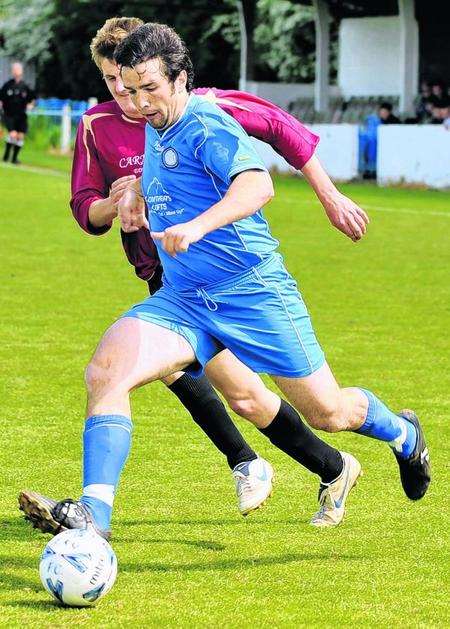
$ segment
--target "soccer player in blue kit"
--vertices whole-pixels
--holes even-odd
[[[310,439],[309,432],[293,409],[264,387],[255,372],[267,373],[313,427],[331,432],[350,430],[388,443],[397,458],[404,492],[414,501],[424,496],[430,481],[429,457],[420,423],[412,410],[394,414],[372,392],[358,388],[340,388],[327,364],[312,327],[308,313],[295,282],[285,268],[260,208],[274,196],[271,179],[243,129],[229,116],[213,104],[189,94],[192,84],[192,66],[186,47],[175,32],[163,24],[146,24],[134,31],[118,47],[115,57],[122,70],[122,78],[137,108],[147,118],[145,159],[142,180],[129,186],[118,206],[123,231],[131,232],[148,225],[143,197],[147,206],[150,225],[164,269],[162,289],[125,313],[104,335],[88,368],[88,416],[84,437],[84,485],[90,488],[77,503],[61,502],[61,526],[93,523],[103,534],[109,527],[113,494],[130,447],[131,421],[129,394],[133,389],[179,370],[206,374],[235,410],[253,422],[272,443],[296,460],[303,441]],[[346,499],[361,470],[358,460],[343,452],[336,477],[321,482],[319,509],[311,521],[316,526],[333,526],[342,521]],[[228,357],[230,352],[237,358],[233,367]],[[316,445],[311,439],[311,460]]]
[[[165,327],[186,339],[198,362],[206,366],[223,345],[252,370],[270,374],[283,392],[314,427],[331,431],[351,430],[389,443],[398,461],[403,488],[410,499],[417,500],[425,494],[430,480],[429,457],[420,423],[412,410],[394,414],[370,391],[359,388],[339,388],[314,334],[307,311],[293,279],[285,269],[280,255],[275,252],[277,245],[260,210],[273,194],[270,178],[243,130],[225,113],[189,94],[191,65],[186,49],[175,33],[163,25],[151,24],[143,26],[124,40],[116,52],[116,61],[122,68],[122,77],[137,107],[146,116],[146,156],[141,186],[134,191],[145,196],[152,236],[157,242],[164,270],[164,286],[153,296],[124,315]],[[123,230],[131,231],[147,223],[143,205],[137,205],[132,191],[122,199],[120,214]],[[161,107],[164,81],[173,82],[173,88],[165,107]]]

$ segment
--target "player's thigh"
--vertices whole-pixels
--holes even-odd
[[[219,390],[235,412],[262,427],[272,420],[279,410],[280,402],[279,397],[265,386],[259,375],[254,372],[233,355],[229,350],[225,349],[208,362],[205,369],[206,374],[213,386]]]
[[[282,392],[294,406],[308,421],[315,428],[328,430],[333,429],[333,424],[341,414],[343,402],[342,392],[328,364],[324,363],[321,367],[308,376],[297,378],[291,378],[279,376],[271,376]]]
[[[111,326],[103,336],[92,358],[87,371],[87,379],[99,380],[106,380],[110,383],[121,383],[123,387],[130,389],[140,385],[169,375],[186,367],[196,359],[192,348],[184,337],[170,330],[152,323],[131,317],[123,317]]]

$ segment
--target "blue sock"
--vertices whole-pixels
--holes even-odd
[[[120,415],[98,415],[89,417],[86,421],[83,437],[83,494],[80,501],[89,508],[98,527],[103,530],[108,530],[110,526],[114,496],[119,480],[120,474],[128,456],[131,444],[132,421],[127,417]]]
[[[397,453],[406,458],[411,455],[415,448],[417,436],[415,427],[412,423],[390,411],[384,403],[380,400],[370,391],[360,388],[360,390],[367,398],[369,402],[368,411],[364,424],[358,429],[353,431],[371,437],[375,439],[388,442],[391,448],[395,450]]]

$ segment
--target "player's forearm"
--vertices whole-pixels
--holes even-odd
[[[88,215],[90,224],[96,228],[110,225],[117,216],[117,207],[112,204],[110,198],[98,199],[92,202],[89,208]]]
[[[114,196],[111,191],[110,197],[93,201],[89,208],[88,218],[91,225],[97,228],[112,224],[110,223],[117,217],[118,213],[117,201],[114,200]],[[130,181],[121,184],[140,197],[142,197],[141,189],[141,178]],[[115,189],[113,184],[111,190]]]
[[[127,189],[129,189],[135,192],[140,196],[143,197],[143,194],[141,189],[142,181],[142,177],[139,177],[127,183]]]
[[[311,186],[324,207],[332,198],[339,194],[339,192],[324,169],[315,155],[313,155],[303,167],[301,170],[306,179]]]
[[[252,215],[272,199],[274,195],[273,185],[270,175],[263,171],[246,171],[236,176],[224,197],[192,221],[199,226],[205,235],[219,228]]]

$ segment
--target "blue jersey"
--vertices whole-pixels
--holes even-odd
[[[147,205],[150,224],[153,231],[162,231],[173,225],[190,221],[219,201],[226,193],[234,176],[241,172],[252,169],[266,170],[243,128],[218,107],[195,95],[191,95],[184,111],[178,121],[162,133],[146,124],[145,155],[142,179],[142,189]],[[164,271],[164,281],[175,289],[184,290],[207,285],[227,279],[232,275],[241,273],[259,263],[273,252],[278,245],[278,241],[273,238],[261,210],[251,216],[220,228],[209,233],[197,243],[190,245],[188,252],[178,254],[175,259],[166,253],[159,242],[156,243]]]

